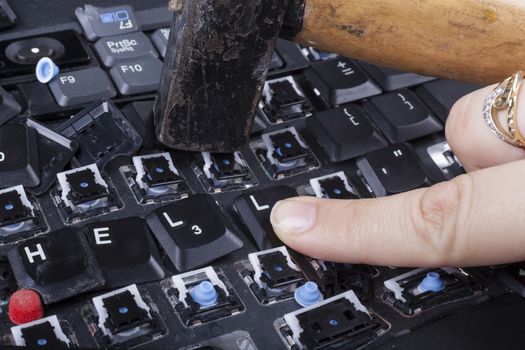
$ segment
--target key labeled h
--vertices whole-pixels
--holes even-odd
[[[39,256],[42,261],[46,261],[46,256],[43,249],[42,245],[38,242],[35,247],[36,247],[36,251],[31,251],[28,246],[24,247],[24,250],[28,259],[31,264],[35,263],[35,257]]]

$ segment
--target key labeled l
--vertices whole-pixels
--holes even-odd
[[[174,228],[182,225],[185,223],[182,221],[178,221],[174,222],[166,212],[163,212],[163,215],[166,220],[170,226],[170,227]]]
[[[269,209],[271,207],[268,205],[263,205],[261,206],[256,200],[253,195],[250,195],[250,198],[253,204],[257,211],[260,211]]]

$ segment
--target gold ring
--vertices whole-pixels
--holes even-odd
[[[485,100],[483,108],[483,115],[485,122],[493,133],[502,140],[510,144],[518,147],[525,148],[525,137],[519,131],[517,121],[517,98],[520,87],[523,80],[523,72],[519,71],[512,76],[506,79],[501,83],[489,94]],[[503,126],[500,120],[499,113],[503,111],[506,112],[505,119],[507,126]]]

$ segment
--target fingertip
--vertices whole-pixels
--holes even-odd
[[[280,237],[286,239],[287,236],[304,232],[309,230],[316,224],[317,208],[316,204],[300,197],[297,198],[282,200],[276,203],[272,209],[270,220],[276,234]]]

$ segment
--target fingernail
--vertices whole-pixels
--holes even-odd
[[[299,233],[307,231],[313,227],[316,221],[316,213],[317,209],[315,204],[292,200],[284,200],[276,203],[272,210],[270,220],[275,229],[281,233]]]

